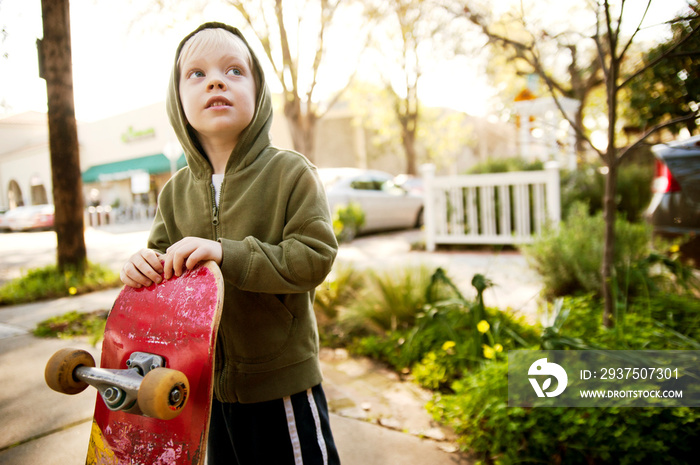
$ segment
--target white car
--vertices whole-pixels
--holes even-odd
[[[13,231],[37,230],[42,229],[52,229],[54,225],[54,205],[47,204],[43,205],[23,206],[10,210],[5,213],[5,222],[7,227]]]
[[[331,213],[335,212],[338,207],[347,206],[351,203],[359,205],[365,214],[365,222],[358,232],[363,233],[377,231],[403,229],[420,227],[423,222],[423,197],[410,192],[398,185],[391,174],[382,171],[351,168],[320,168],[319,173],[326,189]]]

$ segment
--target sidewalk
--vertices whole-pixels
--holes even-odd
[[[38,463],[46,465],[76,465],[84,463],[96,395],[92,390],[73,396],[67,396],[52,391],[44,384],[43,373],[46,361],[57,350],[64,347],[82,348],[90,352],[99,361],[99,348],[92,347],[80,340],[37,339],[28,333],[39,322],[54,314],[61,314],[70,310],[89,311],[109,308],[118,293],[116,289],[86,295],[0,309],[0,370],[3,374],[0,390],[0,416],[3,420],[0,430],[0,463],[11,465]],[[322,358],[325,377],[324,387],[333,413],[331,421],[342,461],[346,465],[435,464],[468,464],[467,460],[457,453],[448,432],[433,424],[423,406],[430,395],[413,384],[399,381],[394,373],[380,368],[368,360],[351,358],[343,351],[324,350]]]
[[[48,340],[34,338],[29,332],[40,322],[51,316],[74,310],[87,311],[110,308],[119,290],[113,289],[86,295],[33,304],[0,308],[0,371],[3,375],[0,385],[0,463],[10,465],[37,463],[48,465],[75,465],[84,463],[96,395],[93,390],[70,397],[53,392],[44,384],[43,373],[46,361],[57,350],[66,346],[87,349],[99,360],[99,350],[80,340]],[[368,360],[349,357],[343,350],[323,350],[322,361],[325,377],[324,386],[332,413],[331,422],[343,465],[426,465],[469,464],[468,460],[456,451],[450,432],[435,425],[423,407],[431,395],[412,383],[400,381],[396,375]],[[409,251],[415,232],[361,238],[341,248],[338,260],[361,268],[380,263],[384,267],[423,263],[444,267],[464,290],[475,272],[484,273],[497,283],[494,298],[504,303],[537,292],[537,282],[523,279],[521,258],[516,253],[500,257],[483,253],[429,254]],[[518,286],[502,287],[511,276],[519,276]],[[499,271],[495,278],[489,271]]]

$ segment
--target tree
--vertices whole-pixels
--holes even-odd
[[[397,120],[393,103],[397,95],[386,86],[383,86],[356,80],[340,100],[346,105],[362,127],[367,141],[366,147],[369,164],[388,155],[395,156],[400,155],[403,150],[401,139],[402,128]],[[420,114],[422,124],[417,128],[415,153],[423,160],[436,165],[438,169],[447,169],[455,165],[459,157],[467,148],[475,146],[474,119],[464,113],[449,109],[424,107]]]
[[[499,40],[518,51],[526,52],[534,69],[543,80],[562,113],[583,140],[598,154],[606,169],[603,207],[605,220],[604,247],[601,274],[604,301],[603,324],[609,328],[614,324],[613,319],[614,298],[613,293],[613,262],[615,246],[616,187],[619,168],[621,164],[646,138],[664,128],[696,119],[700,116],[697,106],[687,113],[664,121],[645,130],[634,143],[621,148],[617,146],[620,118],[620,105],[621,93],[637,77],[671,58],[683,46],[695,37],[698,31],[696,14],[674,19],[670,23],[682,28],[687,33],[671,43],[652,61],[628,66],[623,75],[622,67],[638,34],[642,29],[646,16],[653,0],[647,0],[644,13],[632,33],[626,36],[621,27],[629,13],[625,8],[627,0],[620,0],[615,6],[608,0],[598,0],[593,6],[593,33],[591,37],[597,53],[598,65],[603,75],[603,81],[606,92],[607,138],[607,148],[602,150],[595,147],[581,125],[570,120],[559,103],[558,96],[562,94],[562,88],[544,65],[537,48],[537,41],[526,43],[498,36]],[[696,50],[687,52],[690,57],[697,57],[700,53]],[[485,34],[491,34],[488,25],[482,24]],[[473,14],[467,6],[464,13],[474,19]]]
[[[313,161],[315,149],[315,133],[316,123],[336,102],[347,86],[336,93],[325,106],[325,110],[321,110],[316,94],[321,66],[327,51],[325,39],[343,0],[330,0],[306,1],[301,4],[301,8],[284,8],[282,0],[267,2],[260,1],[255,8],[250,2],[239,0],[227,0],[235,8],[255,33],[265,52],[283,89],[284,99],[284,114],[289,125],[294,148]],[[314,29],[316,33],[316,42],[312,45],[300,42],[301,29]],[[300,54],[313,50],[312,59],[305,70]],[[362,42],[361,32],[351,40]],[[354,77],[354,72],[348,80],[348,85]],[[294,43],[290,38],[296,37]],[[301,77],[305,74],[307,79]]]
[[[53,195],[55,207],[55,229],[57,237],[57,266],[60,271],[72,270],[82,273],[87,263],[87,257],[83,231],[84,231],[82,185],[79,160],[79,150],[74,107],[70,33],[69,4],[68,0],[42,0],[43,39],[38,42],[40,61],[40,71],[47,84],[49,139],[52,173]]]
[[[421,108],[418,95],[422,69],[430,63],[431,58],[461,51],[458,43],[462,35],[450,30],[455,18],[448,17],[429,0],[403,0],[381,1],[365,0],[366,8],[366,17],[371,21],[380,21],[378,31],[385,33],[387,37],[374,37],[378,42],[375,46],[383,52],[382,72],[385,85],[393,97],[393,109],[401,129],[401,141],[406,159],[406,174],[417,175],[417,158],[416,143],[421,117]],[[391,80],[392,72],[401,79]],[[393,62],[394,56],[398,62]]]
[[[526,75],[533,73],[548,80],[548,84],[559,95],[574,99],[581,102],[571,122],[576,130],[576,152],[581,156],[587,148],[585,141],[583,120],[586,103],[592,91],[603,83],[600,62],[591,44],[586,44],[586,36],[589,31],[563,27],[561,20],[555,25],[530,24],[522,7],[507,12],[497,19],[492,17],[476,6],[464,5],[460,10],[451,2],[445,6],[457,16],[464,16],[487,36],[492,49],[492,57],[503,57],[516,68],[517,74]]]
[[[681,46],[698,32],[697,24],[694,29],[685,18],[678,18],[673,24],[686,23],[689,30],[687,35],[673,44],[652,63],[641,63],[624,78],[620,73],[622,63],[642,25],[653,0],[648,0],[644,14],[632,35],[626,39],[621,32],[621,28],[625,14],[625,0],[621,0],[619,10],[615,11],[608,0],[604,0],[598,4],[596,30],[594,37],[605,79],[607,101],[608,131],[608,145],[606,150],[598,152],[607,169],[604,198],[605,238],[602,273],[604,305],[603,324],[610,328],[614,323],[612,319],[614,306],[614,301],[612,289],[614,277],[612,273],[615,245],[615,222],[616,208],[615,201],[618,170],[623,160],[648,137],[659,130],[672,125],[700,117],[700,113],[697,109],[679,117],[661,123],[648,129],[634,143],[623,148],[618,148],[616,144],[618,132],[620,93],[636,77],[666,60]],[[699,56],[700,52],[695,52],[692,56]]]
[[[329,55],[328,38],[344,19],[352,16],[346,7],[353,3],[348,0],[300,0],[296,1],[268,0],[249,1],[241,0],[224,0],[220,2],[206,0],[170,1],[152,0],[147,2],[132,0],[132,6],[136,10],[134,23],[150,28],[154,20],[165,27],[172,27],[178,18],[192,19],[200,14],[206,7],[216,5],[231,6],[237,11],[261,44],[264,54],[259,55],[261,61],[266,58],[274,73],[267,75],[268,82],[274,84],[274,78],[281,84],[283,96],[283,111],[289,127],[293,148],[314,161],[316,123],[329,111],[353,79],[354,71],[348,71],[346,85],[330,95],[319,96],[319,88],[326,72],[337,74],[337,70],[325,65]],[[358,24],[352,35],[352,41],[361,51],[366,45],[365,37],[370,26]],[[356,58],[344,56],[345,62],[351,62]],[[357,66],[344,66],[356,70]]]
[[[639,131],[692,112],[700,103],[700,80],[694,77],[700,76],[700,60],[694,59],[693,55],[700,51],[700,35],[695,34],[685,42],[684,38],[699,26],[700,4],[696,1],[694,5],[690,5],[689,23],[677,23],[673,25],[673,37],[666,43],[661,44],[644,53],[643,60],[649,65],[665,54],[667,50],[679,41],[684,42],[663,60],[659,61],[655,66],[651,66],[630,81],[628,90],[625,95],[625,106],[624,117],[629,126]],[[666,128],[675,135],[684,127],[693,135],[698,129],[698,122],[691,118]]]

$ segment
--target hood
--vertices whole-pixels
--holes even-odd
[[[272,104],[270,91],[266,83],[262,67],[257,57],[244,37],[238,29],[222,23],[210,22],[201,25],[182,40],[178,46],[170,78],[166,101],[166,108],[170,122],[184,151],[189,168],[197,180],[211,180],[212,168],[207,157],[197,139],[193,130],[188,124],[182,108],[179,93],[179,73],[177,62],[181,49],[188,39],[201,30],[208,28],[221,28],[231,32],[242,39],[249,50],[258,76],[256,80],[257,90],[255,113],[251,122],[238,138],[238,142],[229,159],[226,169],[227,174],[240,170],[252,163],[261,151],[271,143],[269,133],[272,121]]]

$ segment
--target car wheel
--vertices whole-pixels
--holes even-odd
[[[423,207],[421,207],[417,215],[415,224],[415,228],[420,228],[424,223],[424,211]]]

